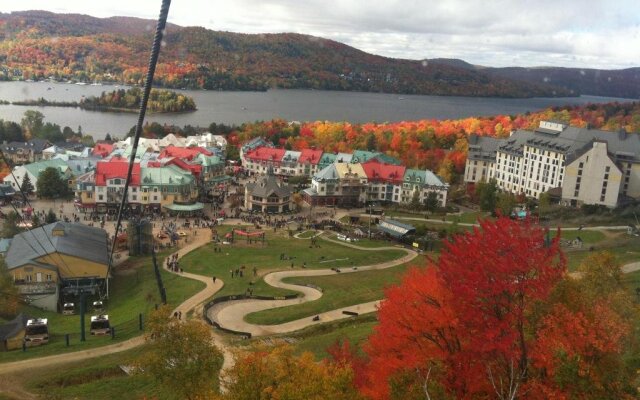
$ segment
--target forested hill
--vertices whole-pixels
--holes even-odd
[[[573,95],[570,91],[541,82],[533,83],[489,75],[482,71],[437,63],[387,58],[370,54],[331,40],[304,35],[287,33],[253,35],[214,31],[198,27],[181,27],[169,24],[156,75],[156,84],[172,88],[197,88],[231,90],[264,90],[268,88],[306,88],[416,94],[512,97],[553,96]],[[155,21],[124,17],[100,18],[74,14],[57,14],[41,11],[26,11],[0,15],[0,79],[43,79],[50,78],[88,82],[123,82],[129,84],[142,84],[147,61],[146,57],[155,27]]]
[[[519,67],[507,67],[499,68],[474,65],[459,59],[432,59],[428,62],[459,67],[469,70],[480,71],[491,76],[533,83],[543,83],[561,87],[574,93],[601,96],[628,98],[640,99],[640,67],[615,70],[609,70],[582,68],[542,67],[527,68]]]

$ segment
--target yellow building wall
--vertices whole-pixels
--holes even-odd
[[[62,279],[75,278],[92,277],[107,278],[108,265],[94,262],[84,259],[60,253],[55,253],[38,259],[36,260],[44,263],[55,264],[58,268],[59,273]]]
[[[58,282],[58,276],[57,272],[50,269],[44,268],[41,266],[31,264],[27,264],[16,268],[11,270],[12,275],[15,280],[27,280],[27,276],[30,275],[33,283],[37,282],[37,273],[42,273],[42,282],[47,282],[46,275],[51,274],[51,282]],[[41,261],[44,264],[51,264],[50,260],[45,257],[45,259]]]
[[[94,191],[82,191],[81,193],[80,191],[80,196],[82,204],[95,204],[95,196],[93,192]],[[89,197],[88,193],[91,193],[91,197]]]

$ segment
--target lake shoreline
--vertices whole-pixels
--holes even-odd
[[[328,121],[358,123],[415,121],[429,119],[443,120],[502,115],[514,115],[537,111],[554,106],[576,105],[593,103],[628,102],[633,100],[589,96],[562,98],[504,99],[496,98],[407,95],[381,94],[377,93],[288,89],[271,89],[265,92],[246,91],[190,90],[174,90],[193,98],[198,107],[195,111],[176,113],[148,113],[145,122],[182,126],[186,125],[207,127],[213,122],[232,125],[277,119],[302,122],[311,121]],[[72,107],[26,106],[11,105],[0,105],[0,119],[20,123],[25,111],[36,108],[45,115],[45,121],[75,128],[79,125],[96,139],[102,139],[108,132],[111,136],[124,137],[137,121],[137,109],[132,112],[96,112]],[[49,101],[67,102],[71,99],[100,95],[104,91],[127,88],[120,86],[100,86],[59,83],[15,82],[0,82],[1,98],[12,102],[43,98]]]

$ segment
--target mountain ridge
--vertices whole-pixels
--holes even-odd
[[[491,97],[546,97],[579,95],[579,91],[535,79],[524,79],[516,73],[508,76],[460,61],[449,63],[434,61],[424,63],[418,60],[395,59],[372,54],[333,40],[294,33],[248,34],[209,30],[202,27],[184,27],[168,23],[155,81],[156,85],[171,88],[200,88],[214,90],[265,90],[269,88],[300,88],[394,93]],[[117,82],[136,85],[143,83],[147,59],[139,56],[148,52],[156,21],[132,17],[97,18],[81,14],[58,14],[45,11],[23,11],[10,13],[0,13],[0,79],[46,79],[51,77],[57,80]]]

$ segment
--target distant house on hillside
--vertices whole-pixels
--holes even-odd
[[[43,150],[52,145],[45,139],[33,139],[27,142],[11,142],[0,145],[3,152],[13,165],[20,165],[28,163],[32,163],[43,159]]]

